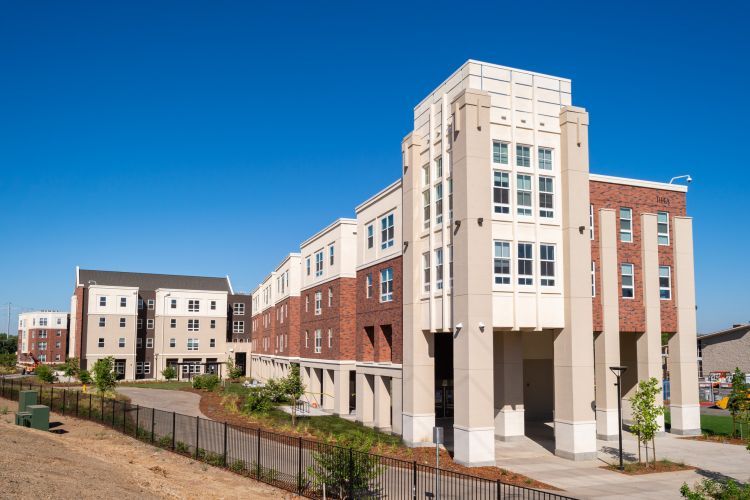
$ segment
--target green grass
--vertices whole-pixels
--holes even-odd
[[[178,390],[191,387],[191,382],[175,381],[154,381],[152,382],[122,382],[118,383],[118,387],[131,387],[155,389],[172,390]]]
[[[730,436],[732,431],[732,420],[731,416],[707,415],[702,414],[700,417],[701,421],[701,431],[705,434],[723,435]],[[665,424],[670,425],[671,423],[671,418],[670,413],[668,410],[665,414]]]

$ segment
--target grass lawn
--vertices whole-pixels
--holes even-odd
[[[155,389],[174,390],[178,390],[191,387],[191,383],[182,381],[155,381],[151,382],[119,382],[117,387],[131,387]]]
[[[730,416],[708,415],[700,415],[702,432],[706,434],[724,435],[731,436],[732,428],[732,419]],[[671,423],[671,418],[670,413],[668,410],[665,414],[665,424],[670,425]]]

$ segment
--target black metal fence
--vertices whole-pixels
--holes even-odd
[[[39,392],[38,403],[48,405],[53,412],[97,422],[151,444],[280,488],[309,498],[368,499],[413,499],[435,498],[437,490],[440,499],[539,499],[560,500],[570,498],[562,495],[487,479],[403,460],[382,456],[259,429],[239,426],[141,406],[72,389],[48,387],[20,380],[1,378],[0,396],[17,401],[20,390],[35,390]]]

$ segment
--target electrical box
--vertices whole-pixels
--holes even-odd
[[[27,411],[31,413],[31,428],[45,431],[49,431],[49,420],[50,410],[48,406],[44,405],[31,405],[27,407]]]
[[[15,424],[20,426],[27,427],[31,427],[31,413],[26,411],[22,412],[15,412]]]
[[[38,392],[33,390],[23,390],[19,392],[18,411],[23,412],[27,411],[27,407],[30,405],[36,405],[37,403]]]

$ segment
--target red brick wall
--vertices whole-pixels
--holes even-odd
[[[252,317],[257,319],[255,322],[257,329],[253,330],[252,338],[257,341],[254,351],[261,354],[274,354],[275,348],[275,340],[274,333],[276,326],[276,311],[273,305],[260,313]],[[264,350],[264,339],[266,339],[267,346]]]
[[[288,297],[275,305],[280,314],[284,314],[283,323],[281,320],[281,316],[276,326],[275,335],[279,337],[281,343],[286,335],[286,341],[283,350],[279,352],[279,355],[286,356],[295,357],[299,356],[300,346],[300,297]],[[275,339],[273,345],[275,346]]]
[[[46,363],[61,363],[66,360],[67,346],[67,333],[68,335],[67,325],[62,328],[57,328],[53,327],[28,329],[28,337],[27,342],[28,352],[33,354],[38,360],[41,354],[46,354]],[[38,342],[47,342],[47,347],[43,350],[38,348]],[[42,339],[39,332],[46,331],[47,337]],[[60,343],[60,347],[55,347],[58,340]],[[56,335],[59,330],[60,336]],[[57,354],[60,358],[56,359]]]
[[[596,296],[593,300],[594,331],[602,331],[601,286],[601,270],[599,250],[599,227],[598,212],[602,207],[616,210],[618,251],[618,265],[622,263],[632,263],[634,268],[635,299],[624,299],[619,299],[620,332],[641,332],[645,330],[645,313],[643,301],[641,245],[641,214],[665,211],[670,213],[670,246],[659,246],[659,264],[672,266],[672,300],[661,302],[661,320],[663,332],[676,332],[676,323],[673,242],[673,217],[686,215],[686,193],[651,188],[639,187],[592,181],[590,185],[590,198],[594,207],[595,223],[595,232],[592,244],[592,258],[596,264]],[[630,243],[621,242],[619,235],[619,207],[632,208],[633,216],[632,227],[634,240]],[[618,286],[621,286],[620,272],[618,267]]]
[[[403,354],[402,320],[403,316],[402,271],[402,257],[395,258],[358,271],[356,289],[357,305],[356,352],[358,361],[371,361],[401,363]],[[389,267],[393,269],[394,282],[393,291],[393,301],[380,303],[380,271]],[[368,273],[372,275],[373,290],[371,297],[367,298],[366,279]],[[390,326],[390,345],[387,341],[385,334]]]
[[[245,342],[249,341],[251,337],[252,313],[252,298],[250,295],[238,294],[228,296],[227,313],[228,317],[227,326],[227,338],[231,341]],[[236,321],[244,321],[244,333],[234,333],[233,324]],[[244,315],[234,315],[234,304],[241,303],[245,305],[244,311]]]
[[[340,360],[354,360],[356,356],[355,338],[356,322],[356,278],[339,278],[302,291],[300,301],[300,357],[321,359]],[[322,336],[321,353],[315,353],[315,329],[321,329]],[[319,290],[322,294],[322,306],[320,315],[315,315],[315,294]],[[333,300],[330,308],[328,304],[328,291],[330,287],[333,293]],[[332,347],[328,347],[328,328],[332,329]],[[309,309],[305,311],[305,298],[309,296]],[[305,331],[308,331],[308,346],[305,348]]]

